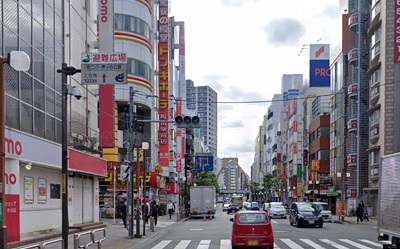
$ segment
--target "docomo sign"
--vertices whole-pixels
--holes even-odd
[[[9,138],[5,138],[5,144],[6,154],[17,155],[19,156],[22,155],[23,151],[22,143],[19,141],[14,141],[14,140]]]
[[[111,1],[107,0],[100,0],[100,21],[104,23],[108,21],[109,4],[112,0]]]

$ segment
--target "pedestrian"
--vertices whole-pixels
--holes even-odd
[[[157,223],[158,213],[158,209],[159,209],[157,204],[155,200],[153,200],[151,207],[151,214],[154,219],[154,224],[156,227]]]
[[[170,199],[169,202],[167,206],[168,211],[169,215],[169,219],[173,218],[172,217],[172,215],[174,211],[174,205]]]
[[[127,228],[126,213],[127,209],[126,211],[126,206],[127,204],[125,200],[120,206],[119,209],[120,214],[125,228]]]
[[[148,221],[148,217],[150,210],[148,204],[147,206],[147,202],[145,198],[144,201],[142,205],[142,209],[143,213],[142,214],[145,222],[147,223]]]
[[[358,223],[363,221],[363,215],[364,211],[363,204],[360,202],[356,210],[357,222]]]
[[[149,223],[150,213],[151,208],[150,201],[151,200],[146,200],[146,207],[148,211],[146,218],[146,223],[148,224]]]

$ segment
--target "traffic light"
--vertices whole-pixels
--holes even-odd
[[[125,165],[126,164],[121,164],[120,171],[120,180],[123,181],[127,179],[129,175],[129,168],[130,170],[129,166]]]
[[[178,128],[199,128],[201,127],[200,122],[200,120],[198,116],[192,116],[194,117],[188,116],[176,116],[175,118],[175,122]]]

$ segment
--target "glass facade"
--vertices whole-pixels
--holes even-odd
[[[56,72],[58,66],[64,61],[63,54],[64,49],[63,30],[64,23],[63,16],[63,1],[53,0],[9,0],[0,2],[0,38],[0,52],[3,57],[11,51],[16,50],[27,52],[32,63],[28,72],[17,72],[8,65],[5,65],[6,97],[6,126],[13,128],[56,142],[61,143],[61,75]]]

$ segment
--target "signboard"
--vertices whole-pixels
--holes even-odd
[[[214,167],[214,156],[210,153],[202,153],[200,154],[196,154],[195,159],[195,170],[198,171],[213,171]]]
[[[395,2],[394,11],[394,19],[393,17],[394,23],[394,63],[396,64],[400,63],[400,22],[398,21],[400,18],[400,2],[398,1],[393,1]]]
[[[127,57],[126,53],[117,52],[113,53],[81,53],[81,68],[82,84],[92,84],[96,85],[101,84],[127,84]]]
[[[310,68],[309,83],[310,87],[329,87],[330,85],[330,44],[310,44]]]

